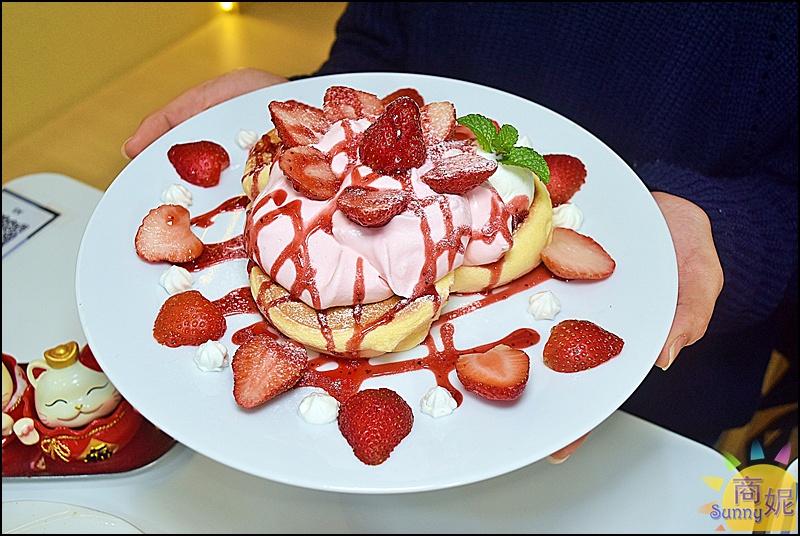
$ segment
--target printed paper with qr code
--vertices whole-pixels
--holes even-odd
[[[2,253],[3,259],[14,249],[23,243],[54,220],[59,214],[9,190],[3,189],[2,194],[2,212],[3,216],[2,225]]]

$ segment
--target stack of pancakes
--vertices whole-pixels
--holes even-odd
[[[528,273],[541,262],[540,253],[552,237],[552,207],[547,187],[533,174],[535,193],[528,212],[513,230],[513,245],[496,261],[486,265],[476,266],[461,265],[438,280],[419,296],[407,298],[396,295],[378,302],[314,309],[268,276],[271,267],[260,267],[252,257],[248,265],[251,291],[259,310],[273,326],[286,336],[315,351],[344,358],[365,358],[411,349],[423,341],[452,293],[472,293],[486,291],[508,283]],[[253,200],[267,188],[271,170],[283,147],[278,132],[274,129],[264,135],[250,151],[242,180],[244,192]],[[335,195],[329,202],[336,203]]]

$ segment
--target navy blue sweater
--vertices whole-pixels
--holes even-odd
[[[785,296],[797,305],[798,187],[797,3],[479,3],[391,3],[351,2],[338,24],[336,39],[328,60],[316,74],[373,71],[397,71],[445,76],[494,87],[537,102],[578,123],[605,142],[633,168],[651,191],[663,191],[692,200],[708,213],[726,281],[705,338],[685,349],[668,373],[653,372],[622,408],[710,445],[722,430],[747,423],[758,403],[762,376],[772,348],[770,317]]]
[[[627,161],[651,190],[665,191],[691,200],[708,212],[726,281],[717,306],[711,330],[733,331],[768,318],[789,290],[796,301],[798,184],[797,151],[797,3],[405,3],[352,2],[337,25],[337,38],[328,60],[317,74],[366,71],[394,71],[440,75],[494,87],[537,102],[571,119],[596,135]]]

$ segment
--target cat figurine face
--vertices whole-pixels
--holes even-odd
[[[45,353],[45,360],[38,360],[30,363],[27,370],[29,380],[35,391],[34,398],[36,411],[42,423],[51,428],[62,426],[75,429],[84,427],[94,420],[112,414],[122,400],[121,395],[103,372],[91,369],[78,360],[77,343],[73,343],[62,345]]]

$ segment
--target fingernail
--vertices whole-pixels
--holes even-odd
[[[126,150],[126,146],[128,142],[129,142],[131,138],[129,138],[122,144],[121,151],[122,156],[126,158],[126,159],[130,159],[130,157],[127,153]]]
[[[551,455],[547,456],[547,460],[552,464],[557,465],[562,463],[566,461],[570,456],[571,455],[568,455],[562,458],[555,458]]]
[[[679,335],[670,347],[669,352],[669,361],[666,366],[662,367],[662,370],[666,371],[671,365],[674,361],[676,357],[679,352],[685,345],[687,339],[685,335]]]

